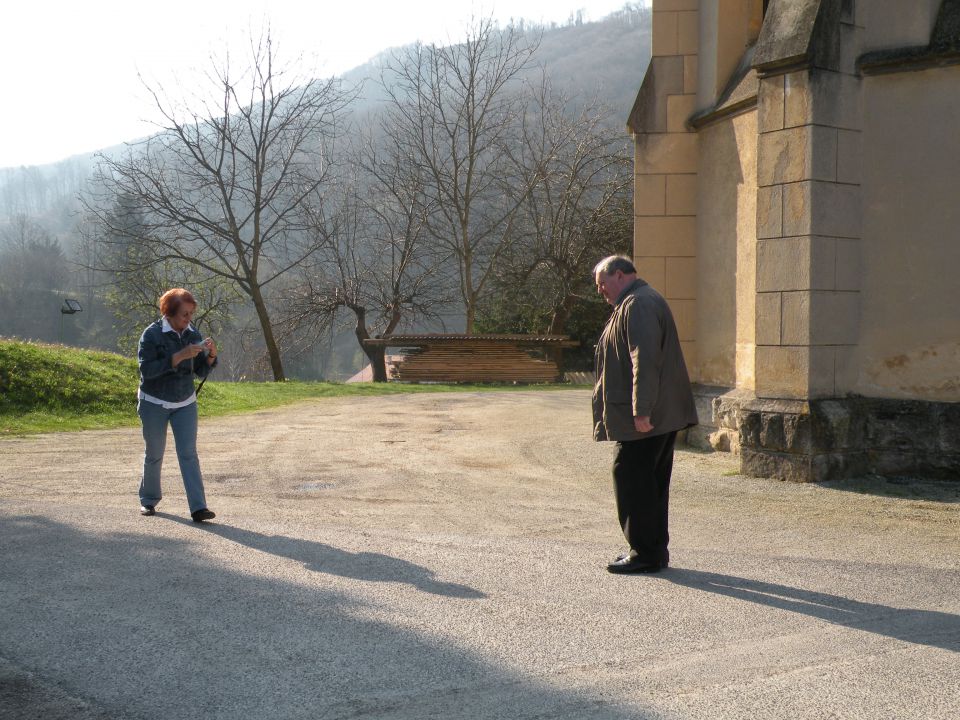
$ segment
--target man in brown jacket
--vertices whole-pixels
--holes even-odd
[[[690,383],[673,317],[665,299],[638,276],[632,262],[626,257],[612,255],[596,265],[594,275],[598,291],[614,309],[599,339],[596,350],[596,381],[593,398],[594,435],[596,440],[617,441],[617,452],[613,467],[614,488],[620,524],[631,550],[608,564],[608,571],[615,573],[655,573],[669,565],[668,501],[675,440],[678,431],[696,425],[698,421]]]

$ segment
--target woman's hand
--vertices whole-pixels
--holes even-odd
[[[208,365],[212,365],[215,361],[217,356],[217,349],[213,339],[208,337],[203,342],[203,346],[207,353],[207,359]]]
[[[204,351],[205,347],[200,344],[190,344],[172,355],[172,363],[173,367],[177,367],[182,362],[186,360],[195,358],[199,354]]]

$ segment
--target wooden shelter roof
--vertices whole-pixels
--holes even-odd
[[[370,346],[395,347],[423,347],[435,345],[469,345],[498,344],[520,346],[545,346],[576,347],[580,343],[563,335],[509,334],[452,334],[415,334],[393,335],[387,337],[366,339],[363,343]]]

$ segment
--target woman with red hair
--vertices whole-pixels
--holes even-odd
[[[162,498],[160,478],[168,427],[172,428],[180,468],[192,518],[195,523],[211,519],[216,516],[207,506],[196,447],[197,431],[197,399],[193,381],[194,376],[205,378],[217,363],[217,349],[212,339],[204,339],[191,323],[197,304],[192,293],[182,288],[175,288],[164,292],[159,301],[161,318],[146,328],[139,341],[138,354],[140,381],[138,396],[138,414],[141,419],[145,444],[143,471],[139,492],[141,515],[154,515],[156,506]]]

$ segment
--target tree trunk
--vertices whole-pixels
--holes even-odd
[[[567,295],[559,305],[554,310],[547,333],[549,335],[563,335],[565,330],[566,323],[569,319],[571,313],[577,299],[574,295]],[[556,363],[558,370],[558,378],[562,378],[564,370],[563,363],[563,349],[560,347],[548,347],[546,351],[546,357]]]
[[[363,349],[370,363],[373,374],[373,382],[388,382],[385,366],[385,352],[386,348],[382,346],[371,347],[364,345]]]
[[[266,306],[259,285],[252,283],[250,293],[260,322],[266,347],[269,355],[274,381],[281,382],[285,380],[279,348],[276,342]]]
[[[364,340],[371,339],[365,321],[365,307],[350,306],[351,310],[355,313],[357,320],[355,328],[355,334],[364,353],[369,360],[373,376],[373,382],[388,382],[385,366],[385,347],[371,347],[364,344]]]
[[[476,311],[474,302],[472,300],[467,304],[465,318],[465,333],[469,335],[474,333],[475,315]]]
[[[566,295],[559,305],[555,307],[551,318],[551,322],[546,334],[551,335],[560,335],[564,334],[566,323],[569,319],[571,313],[577,299],[574,295]]]

